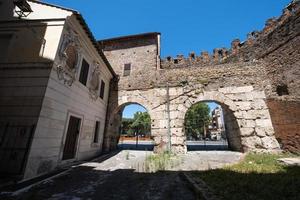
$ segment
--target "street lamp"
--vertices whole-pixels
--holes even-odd
[[[26,0],[14,0],[13,2],[14,4],[18,9],[15,10],[16,14],[20,17],[19,18],[23,17],[27,17],[31,12],[33,12],[30,5],[29,4]]]

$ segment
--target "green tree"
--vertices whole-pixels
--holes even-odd
[[[133,136],[133,131],[131,129],[131,124],[133,123],[133,119],[129,118],[122,118],[121,129],[121,134],[124,135]]]
[[[143,134],[147,135],[150,134],[151,126],[151,122],[150,115],[146,112],[136,112],[134,115],[133,122],[130,126],[133,131],[138,134]]]
[[[187,112],[185,118],[185,131],[188,139],[192,138],[197,139],[202,138],[204,135],[205,129],[209,124],[211,119],[210,116],[210,109],[207,104],[200,102],[201,103],[194,104]]]

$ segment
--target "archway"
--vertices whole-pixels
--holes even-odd
[[[107,132],[105,145],[106,151],[117,149],[125,150],[127,149],[152,151],[154,147],[153,143],[153,139],[151,135],[151,116],[146,107],[138,103],[134,102],[127,102],[117,107],[114,112],[110,113],[110,119]]]
[[[188,151],[197,150],[227,150],[242,151],[240,132],[238,124],[236,119],[233,113],[228,106],[222,103],[215,101],[200,101],[193,104],[187,111],[185,115],[184,126],[184,133],[185,131],[187,149]]]
[[[151,133],[151,119],[150,115],[145,107],[144,107],[139,104],[133,103],[135,104],[129,104],[123,107],[122,116],[120,130],[120,136],[118,144],[118,149],[126,149],[143,150],[152,151],[154,147],[152,138]]]

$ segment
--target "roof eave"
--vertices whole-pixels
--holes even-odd
[[[80,13],[78,11],[51,4],[39,1],[33,0],[28,0],[28,1],[48,6],[53,7],[64,10],[72,12],[80,23],[91,41],[93,45],[104,62],[107,66],[110,72],[114,78],[117,78],[117,74],[114,71],[112,67],[102,51],[93,35],[84,19]]]
[[[95,48],[100,56],[103,60],[105,64],[106,64],[109,70],[115,79],[117,76],[117,75],[114,71],[112,67],[106,57],[101,49],[98,44],[92,33],[89,28],[81,14],[80,15],[77,11],[76,13],[73,13],[79,21],[80,23],[83,27],[88,36],[92,43]]]

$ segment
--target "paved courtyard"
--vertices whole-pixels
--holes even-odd
[[[178,156],[178,160],[180,160],[174,168],[170,170],[153,173],[142,172],[140,166],[152,152],[125,150],[75,166],[70,170],[61,175],[43,182],[22,192],[17,192],[9,197],[5,197],[5,199],[32,200],[46,199],[51,200],[79,200],[84,199],[88,200],[97,199],[101,199],[106,200],[110,199],[126,200],[135,199],[164,200],[168,199],[183,200],[196,199],[195,195],[188,186],[187,182],[181,179],[180,175],[180,171],[204,170],[211,168],[221,167],[225,165],[239,161],[242,157],[241,153],[226,151],[212,151],[190,152],[185,155]]]

